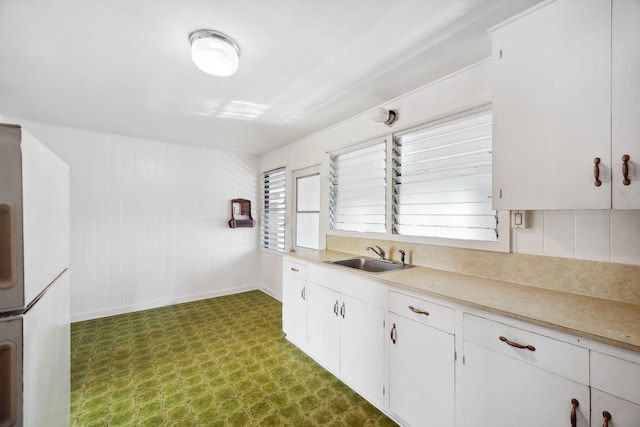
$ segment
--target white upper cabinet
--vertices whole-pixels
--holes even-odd
[[[612,3],[605,0],[559,0],[537,9],[493,31],[494,92],[493,191],[494,208],[502,210],[519,209],[597,209],[640,208],[640,185],[637,167],[640,156],[639,121],[632,118],[640,116],[638,71],[640,64],[640,52],[637,48],[640,23],[638,16],[639,2],[632,0],[613,0],[613,64],[612,59]],[[631,185],[622,185],[622,154],[630,155],[628,166]]]
[[[612,204],[615,209],[640,209],[640,47],[640,0],[614,0],[612,4],[612,139]],[[628,156],[627,167],[624,167],[623,156]],[[625,169],[628,171],[626,181],[624,175]]]

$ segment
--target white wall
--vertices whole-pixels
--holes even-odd
[[[529,227],[513,233],[511,239],[511,251],[518,253],[640,265],[640,211],[595,211],[537,211],[528,213]],[[491,101],[491,69],[489,61],[484,61],[389,102],[382,107],[398,109],[400,120],[390,129],[395,132]],[[259,170],[264,171],[280,166],[286,166],[290,177],[290,171],[323,162],[323,176],[326,176],[326,152],[350,145],[389,133],[389,129],[371,120],[367,111],[323,131],[260,157]],[[280,295],[280,254],[262,251],[261,256],[261,282],[276,295]],[[322,232],[326,232],[328,215],[326,211],[327,191],[323,191],[323,203],[325,210],[321,212]],[[291,186],[289,181],[287,190],[288,210],[292,208]],[[385,238],[372,233],[371,238]],[[289,224],[287,234],[291,234]],[[291,246],[288,240],[287,249]]]
[[[562,211],[532,211],[527,213],[528,228],[515,230],[512,236],[512,251],[518,253],[618,263],[625,264],[640,265],[640,210],[564,210]]]
[[[238,155],[225,152],[41,124],[21,122],[26,129],[62,157],[71,167],[71,247],[72,269],[72,317],[74,321],[258,288],[258,228],[230,229],[227,224],[230,214],[230,199],[244,197],[253,201],[254,219],[257,212],[257,157]]]
[[[457,112],[490,103],[491,99],[491,83],[490,64],[487,60],[418,89],[381,106],[398,110],[399,120],[391,128],[371,120],[369,110],[322,131],[260,157],[259,166],[260,173],[284,165],[287,169],[287,210],[292,213],[291,171],[322,163],[323,190],[321,200],[321,243],[325,240],[324,234],[328,228],[328,184],[326,178],[328,174],[328,159],[327,152],[402,130]],[[261,251],[261,284],[277,297],[281,296],[281,254],[270,251]],[[288,213],[287,236],[286,250],[291,247],[291,219]],[[373,234],[377,239],[381,236]]]

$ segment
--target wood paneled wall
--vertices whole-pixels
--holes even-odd
[[[230,229],[227,224],[230,214],[230,200],[238,197],[252,200],[253,215],[257,218],[258,202],[257,158],[208,149],[26,122],[25,127],[66,161],[71,167],[71,247],[72,269],[72,317],[75,321],[258,288],[258,268],[252,268],[258,261],[258,228]]]

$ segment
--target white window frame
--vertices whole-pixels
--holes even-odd
[[[388,162],[387,141],[383,138],[377,138],[339,150],[333,152],[329,154],[330,170],[330,195],[329,224],[330,228],[338,231],[354,233],[370,233],[378,235],[385,235],[389,229],[388,224],[388,214],[386,208],[387,204],[388,184]],[[379,154],[371,149],[379,145],[384,145],[384,148],[378,149],[384,157],[383,170],[365,168],[363,174],[371,173],[373,179],[383,182],[382,188],[384,193],[382,195],[374,194],[373,197],[380,197],[383,201],[381,212],[376,213],[371,216],[383,216],[383,221],[354,223],[351,229],[347,228],[334,228],[336,225],[336,217],[354,215],[351,212],[347,213],[349,208],[357,210],[358,205],[341,207],[335,196],[340,192],[339,177],[335,177],[334,163],[337,157],[345,156],[346,159],[357,162],[357,152],[365,152],[367,156],[375,157]],[[353,192],[354,188],[359,189],[360,185],[367,182],[361,179],[357,179],[353,182],[350,177],[347,182],[346,192]],[[349,203],[356,201],[360,202],[359,198],[352,199],[350,196],[346,201]],[[376,227],[383,227],[376,232]],[[369,189],[372,188],[366,186],[362,188]],[[355,231],[353,227],[360,229]]]
[[[292,174],[293,211],[292,240],[291,246],[298,247],[298,233],[297,235],[298,227],[297,221],[298,215],[298,179],[318,175],[320,182],[320,192],[322,188],[321,167],[320,165],[317,165],[294,171]],[[319,201],[318,218],[318,248],[310,248],[313,249],[319,249],[324,246],[320,240],[321,216],[321,200]],[[318,197],[321,199],[321,195],[319,191]]]
[[[491,104],[476,104],[460,110],[436,116],[424,121],[422,125],[402,128],[395,129],[384,137],[380,137],[386,139],[387,161],[386,166],[387,180],[386,193],[386,233],[348,231],[329,228],[326,231],[327,235],[331,235],[347,237],[369,237],[373,239],[381,239],[389,241],[431,245],[470,249],[483,250],[509,253],[511,248],[511,236],[509,211],[497,211],[498,223],[497,227],[498,241],[465,240],[448,238],[404,235],[393,234],[393,222],[392,183],[393,173],[392,169],[393,155],[393,134],[398,133],[403,133],[413,128],[423,127],[430,123],[489,108]],[[339,151],[347,151],[352,147],[356,147],[361,144],[355,144]]]
[[[286,178],[287,172],[284,166],[260,173],[260,196],[261,204],[260,227],[260,249],[281,252],[285,252],[286,242],[286,216],[287,212],[286,203]],[[271,174],[283,175],[277,179],[278,186],[274,189],[282,193],[282,199],[278,207],[271,207],[266,205],[266,197],[265,178]],[[274,213],[276,218],[280,213],[283,221],[280,225],[276,224],[276,242],[278,242],[276,248],[270,245],[271,239],[265,240],[266,228],[269,223],[270,218],[273,220],[270,213]]]
[[[492,201],[491,165],[492,140],[491,135],[492,117],[490,107],[468,111],[401,132],[394,135],[393,148],[393,233],[406,236],[453,238],[459,240],[496,242],[498,238],[497,212],[491,207]]]

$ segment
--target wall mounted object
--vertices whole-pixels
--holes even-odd
[[[386,125],[390,127],[396,122],[398,118],[398,114],[397,110],[388,110],[384,108],[377,108],[371,112],[371,116],[373,121],[380,123],[384,123]]]
[[[250,227],[255,227],[255,221],[251,215],[251,204],[250,200],[244,199],[231,199],[231,210],[232,218],[227,222],[231,228]]]

